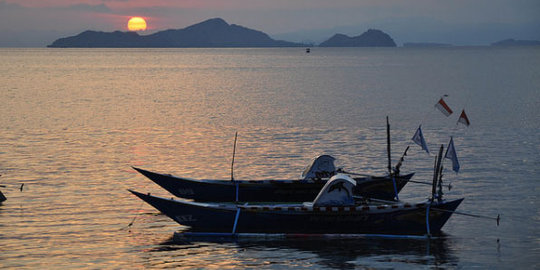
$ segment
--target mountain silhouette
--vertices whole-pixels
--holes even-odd
[[[379,30],[374,29],[370,29],[359,36],[354,37],[350,37],[346,35],[342,34],[336,34],[329,39],[323,42],[318,46],[323,47],[396,47],[394,40],[387,34]]]
[[[491,46],[540,46],[540,41],[538,40],[520,40],[510,39],[506,39],[491,44]]]
[[[214,18],[187,27],[182,29],[174,29],[166,30],[147,35],[142,36],[135,32],[125,32],[119,31],[111,32],[85,31],[75,36],[67,37],[58,39],[46,47],[65,48],[74,47],[95,48],[93,47],[108,48],[140,48],[145,47],[168,48],[213,47],[292,47],[307,46],[303,44],[271,39],[268,35],[263,32],[247,28],[239,25],[229,24],[221,18]]]

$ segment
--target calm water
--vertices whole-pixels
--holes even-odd
[[[0,268],[288,268],[372,268],[376,269],[457,268],[540,268],[540,206],[537,194],[540,190],[540,48],[338,49],[315,48],[309,55],[301,49],[152,49],[106,50],[0,49],[0,116],[0,183],[7,186],[1,190],[9,198],[0,208]],[[493,221],[454,215],[443,229],[446,237],[438,241],[329,239],[293,240],[244,240],[232,243],[200,238],[186,243],[171,243],[172,234],[183,228],[127,192],[127,188],[170,196],[148,180],[132,171],[131,166],[198,178],[228,178],[234,132],[239,132],[235,171],[235,179],[296,178],[312,157],[322,153],[334,155],[345,169],[377,174],[385,174],[385,118],[388,114],[392,123],[393,157],[395,163],[407,145],[412,145],[402,171],[416,171],[415,180],[429,180],[434,160],[409,140],[420,123],[429,146],[433,151],[453,134],[463,170],[457,175],[448,171],[445,179],[454,185],[447,198],[466,197],[459,211],[502,218],[500,227]],[[400,194],[401,199],[413,201],[429,196],[430,187],[411,183]],[[456,113],[447,118],[432,107],[443,94]],[[472,123],[469,128],[454,125],[462,108],[466,109]]]

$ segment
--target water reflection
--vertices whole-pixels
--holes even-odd
[[[355,238],[336,239],[320,238],[286,239],[243,239],[199,237],[179,240],[172,238],[147,251],[152,254],[151,257],[168,257],[167,263],[185,267],[189,265],[208,268],[218,267],[243,267],[272,268],[301,266],[306,267],[317,267],[338,269],[369,268],[416,268],[420,266],[439,267],[455,267],[458,263],[458,257],[454,255],[451,248],[451,238],[443,235],[441,238],[429,240],[407,239]],[[201,258],[201,254],[207,257]]]

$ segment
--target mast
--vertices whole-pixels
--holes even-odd
[[[237,132],[235,132],[235,138],[234,142],[233,151],[231,167],[231,181],[234,181],[234,174],[233,176],[234,170],[234,164],[235,154],[237,138]]]
[[[444,147],[445,146],[441,144],[441,145],[438,156],[437,156],[435,165],[434,169],[434,173],[432,187],[432,194],[431,201],[433,201],[435,199],[436,195],[437,181],[438,182],[442,158],[442,154]]]
[[[437,195],[438,202],[441,202],[443,198],[442,181],[443,173],[442,175],[443,169],[443,165],[441,164],[439,172],[438,187],[438,197]]]
[[[397,164],[394,169],[394,174],[399,176],[400,174],[400,167],[401,167],[404,160],[404,157],[407,156],[407,151],[409,150],[410,146],[407,146],[403,154],[399,160]]]
[[[389,175],[392,175],[391,156],[391,146],[390,131],[390,127],[389,120],[388,116],[386,116],[387,128],[387,146],[388,164],[388,169]]]

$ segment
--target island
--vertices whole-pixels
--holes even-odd
[[[491,44],[491,46],[540,46],[540,41],[538,40],[520,40],[510,39],[506,39]]]
[[[396,47],[396,44],[392,38],[387,34],[380,30],[370,29],[359,36],[352,37],[342,34],[336,34],[327,40],[323,42],[318,46],[322,47]]]
[[[136,32],[128,32],[116,31],[112,32],[90,31],[85,31],[75,36],[67,37],[58,39],[46,47],[53,48],[199,48],[222,47],[302,47],[306,46],[305,44],[275,40],[263,32],[247,28],[239,25],[229,24],[221,18],[214,18],[190,26],[182,29],[174,29],[166,30],[147,35],[140,35]]]
[[[450,47],[454,46],[452,44],[444,43],[425,42],[408,42],[403,44],[403,47],[423,48],[440,47]]]

